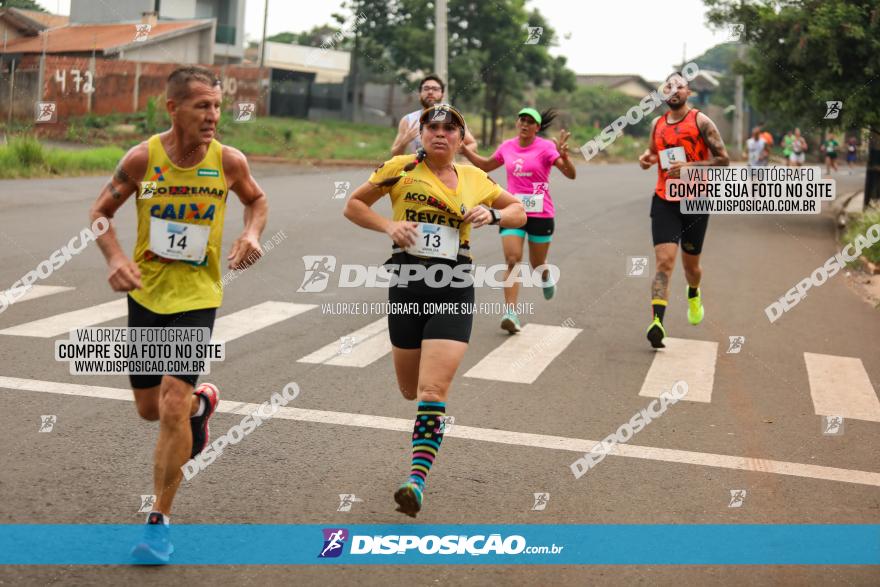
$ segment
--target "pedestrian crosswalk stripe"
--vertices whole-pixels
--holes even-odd
[[[867,421],[880,422],[880,401],[872,386],[861,359],[856,358],[810,353],[805,352],[804,356],[815,414],[819,415],[836,416]]]
[[[113,301],[81,309],[63,313],[0,330],[0,335],[37,337],[50,338],[66,334],[75,329],[96,325],[126,316],[127,312],[127,301],[125,297]]]
[[[366,367],[391,351],[391,345],[387,330],[387,318],[382,318],[345,336],[348,340],[338,340],[323,347],[299,359],[298,362],[307,363],[313,363],[353,367]]]
[[[46,296],[73,290],[76,288],[64,286],[32,285],[23,296],[19,298],[13,303],[19,303],[35,299]],[[7,299],[11,299],[11,290],[7,290],[1,293]]]
[[[531,323],[524,326],[519,333],[508,338],[504,343],[493,350],[463,375],[467,377],[528,384],[533,383],[553,360],[566,349],[582,329],[559,326],[535,324]]]
[[[667,348],[656,352],[638,395],[648,397],[659,397],[661,392],[670,390],[675,381],[684,380],[688,386],[688,392],[682,400],[710,403],[713,386],[718,343],[666,337],[663,341]]]
[[[212,336],[212,342],[228,342],[296,316],[314,308],[318,306],[311,304],[300,304],[272,301],[267,301],[227,315],[221,316],[216,319]]]
[[[880,473],[810,464],[638,445],[628,444],[617,444],[608,456],[623,457],[662,462],[721,468],[730,470],[782,475],[880,487]],[[446,432],[445,436],[480,442],[572,452],[578,455],[588,452],[597,444],[597,440],[575,438],[466,426],[456,422],[452,430]],[[273,419],[288,420],[399,432],[412,431],[412,419],[290,407],[280,407]],[[39,392],[73,396],[133,401],[131,390],[78,384],[7,377],[0,377],[0,389]],[[224,400],[219,403],[217,412],[245,415],[259,408],[259,404]]]

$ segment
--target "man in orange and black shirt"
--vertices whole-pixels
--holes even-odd
[[[663,339],[666,335],[662,322],[668,301],[669,282],[680,242],[682,250],[682,263],[687,281],[688,319],[691,324],[700,324],[704,315],[700,287],[702,272],[700,257],[708,221],[708,214],[683,214],[680,208],[681,202],[667,199],[665,180],[680,178],[681,168],[689,166],[729,166],[729,158],[717,127],[708,116],[688,104],[689,88],[687,80],[677,71],[668,77],[664,91],[669,112],[653,120],[650,145],[638,159],[643,170],[658,163],[658,176],[651,208],[652,232],[656,263],[656,272],[652,284],[652,321],[647,331],[647,337],[653,348],[664,348]]]

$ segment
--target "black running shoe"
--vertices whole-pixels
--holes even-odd
[[[219,391],[217,387],[210,383],[203,383],[198,386],[194,393],[198,397],[203,397],[206,401],[206,407],[204,412],[201,416],[190,418],[192,434],[192,450],[190,459],[202,452],[207,445],[210,437],[208,421],[216,409],[219,402]]]

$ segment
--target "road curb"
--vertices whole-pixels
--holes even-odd
[[[295,159],[275,156],[263,155],[247,155],[247,159],[251,162],[279,164],[320,167],[375,167],[384,162],[379,160],[328,159],[319,159],[299,158]]]
[[[831,210],[836,222],[837,227],[839,231],[844,229],[849,220],[854,216],[862,212],[859,196],[863,196],[863,190],[847,193],[835,200],[831,206]]]

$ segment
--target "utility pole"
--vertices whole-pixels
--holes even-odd
[[[744,83],[743,76],[738,74],[735,78],[735,100],[734,123],[733,134],[734,152],[738,154],[742,152],[743,148],[744,88]],[[737,51],[737,57],[741,62],[744,58],[746,48],[744,43],[740,42]]]
[[[269,0],[265,0],[264,7],[264,16],[262,34],[262,38],[260,46],[260,53],[259,66],[261,70],[264,67],[265,53],[265,48],[267,32],[268,8]]]
[[[348,79],[348,89],[346,93],[350,104],[349,119],[357,122],[361,120],[361,101],[359,75],[359,62],[358,57],[360,50],[360,26],[354,26],[354,41],[350,59],[350,69]],[[354,14],[358,15],[362,13],[360,0],[354,6]]]
[[[447,0],[435,0],[435,32],[434,65],[435,73],[443,80],[447,87],[445,98],[446,103],[452,102],[449,92],[448,65],[448,38],[447,15]]]
[[[880,129],[876,126],[871,126],[869,130],[868,159],[866,163],[866,175],[864,193],[864,207],[866,208],[871,204],[880,204]]]

